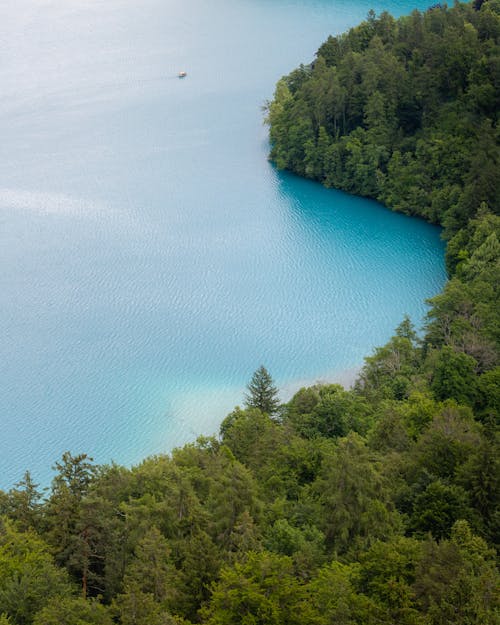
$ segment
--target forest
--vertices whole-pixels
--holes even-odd
[[[274,100],[266,105],[272,145],[271,158],[277,165],[330,186],[377,199],[391,208],[443,225],[449,279],[443,291],[429,302],[429,313],[421,332],[405,317],[388,343],[369,354],[352,389],[329,383],[301,389],[284,404],[269,372],[262,366],[254,373],[240,406],[223,420],[218,434],[145,460],[137,466],[97,465],[85,454],[66,453],[54,463],[55,476],[49,489],[40,488],[28,473],[9,490],[0,493],[0,625],[500,625],[500,591],[497,553],[500,524],[498,417],[500,410],[499,322],[500,248],[500,131],[500,0],[477,0],[471,4],[441,5],[397,19],[371,12],[362,24],[322,44],[313,63],[298,68],[278,82]]]

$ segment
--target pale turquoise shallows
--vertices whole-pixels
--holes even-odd
[[[215,433],[222,418],[241,400],[245,384],[259,364],[266,364],[285,394],[302,383],[335,379],[358,365],[375,346],[385,343],[406,312],[420,325],[425,313],[424,299],[438,292],[444,282],[443,248],[437,227],[390,212],[376,203],[349,196],[275,170],[267,160],[267,130],[262,124],[261,106],[272,94],[276,80],[302,62],[308,62],[328,33],[338,33],[361,20],[372,6],[377,12],[385,8],[398,15],[413,10],[415,1],[360,2],[301,0],[5,0],[0,9],[0,189],[1,337],[0,413],[1,421],[0,486],[9,487],[29,468],[36,479],[48,484],[51,464],[66,450],[91,453],[98,462],[135,463],[148,454],[166,451],[201,434]]]

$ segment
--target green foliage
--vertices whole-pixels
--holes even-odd
[[[323,528],[328,543],[336,552],[343,553],[350,549],[355,550],[365,548],[379,538],[387,538],[397,533],[400,527],[400,521],[389,499],[388,486],[364,443],[358,435],[353,433],[341,440],[333,455],[325,458],[320,476],[313,486],[313,490],[317,495],[322,511]]]
[[[296,608],[304,591],[294,575],[291,559],[264,552],[259,554],[249,554],[246,562],[221,570],[220,579],[213,588],[210,603],[202,612],[203,621],[210,625],[232,625],[237,622],[246,625],[298,625],[304,622]]]
[[[49,544],[54,548],[56,561],[67,565],[73,577],[81,583],[84,595],[87,594],[91,570],[91,561],[94,555],[94,542],[98,542],[99,522],[94,513],[94,507],[99,506],[99,502],[88,502],[88,505],[82,505],[96,474],[96,467],[92,463],[92,459],[85,454],[74,456],[69,452],[65,452],[62,457],[62,461],[56,463],[54,468],[58,471],[52,483],[52,491],[49,499],[47,513],[47,522],[49,529],[47,535]]]
[[[279,405],[278,395],[278,391],[274,384],[272,377],[264,366],[260,366],[254,373],[251,380],[247,386],[248,392],[245,397],[245,403],[248,408],[254,408],[258,409],[262,412],[271,415],[276,412]]]
[[[311,576],[313,570],[317,568],[325,559],[325,555],[324,534],[316,527],[309,525],[299,528],[291,526],[289,522],[285,519],[278,519],[267,532],[264,542],[265,548],[272,552],[282,555],[290,556],[294,564],[296,574],[302,577],[306,578]]]
[[[456,352],[449,346],[444,346],[439,353],[433,368],[433,372],[431,388],[437,400],[442,400],[448,398],[455,399],[457,402],[472,405],[474,402],[476,394],[476,385],[475,370],[477,363],[472,357],[462,352]]]
[[[119,619],[120,625],[175,625],[179,622],[157,604],[152,595],[145,593],[138,589],[134,584],[126,587],[125,592],[117,596],[114,600],[112,606],[112,611]]]
[[[499,136],[500,0],[476,0],[473,5],[438,6],[399,19],[370,12],[365,23],[323,43],[313,64],[300,67],[278,82],[274,100],[266,105],[275,162],[325,184],[383,200],[389,207],[443,224],[448,242],[446,260],[450,281],[433,300],[422,336],[406,316],[388,342],[368,357],[353,390],[329,383],[299,390],[287,404],[280,406],[274,381],[264,367],[258,368],[247,388],[246,409],[237,408],[221,423],[220,438],[202,438],[167,455],[151,457],[130,470],[116,465],[96,467],[85,454],[64,453],[46,501],[29,474],[0,498],[0,625],[190,625],[185,619],[204,625],[476,625],[497,625],[500,621],[499,578],[493,549],[500,534],[498,427],[500,407],[500,306]]]
[[[413,379],[417,372],[421,360],[421,356],[415,332],[409,318],[406,317],[396,330],[396,335],[384,346],[376,349],[373,355],[365,359],[365,364],[357,381],[357,388],[363,391],[363,394],[371,398],[375,397],[400,400],[408,397],[413,385]]]
[[[38,612],[33,622],[33,625],[113,625],[113,621],[109,612],[104,606],[96,601],[90,601],[80,598],[64,598],[50,603]]]
[[[428,612],[428,622],[432,625],[447,623],[459,625],[470,625],[483,622],[487,625],[495,625],[498,621],[500,604],[497,583],[495,579],[493,554],[482,540],[472,534],[466,522],[460,521],[453,526],[450,540],[437,543],[429,540],[424,546],[424,554],[417,568],[417,574],[414,586],[418,603]]]
[[[57,568],[47,546],[43,540],[30,531],[26,532],[17,532],[9,521],[4,521],[0,527],[0,613],[8,616],[14,625],[29,625],[36,613],[41,609],[53,598],[71,594],[71,589],[66,571]]]
[[[352,584],[352,572],[350,568],[337,562],[332,562],[331,564],[321,569],[316,577],[308,586],[306,590],[306,600],[317,614],[319,618],[312,621],[322,625],[333,623],[341,625],[354,625],[356,621],[355,617],[356,605],[358,597]]]
[[[259,512],[259,506],[257,502],[257,488],[250,471],[230,455],[224,461],[218,479],[214,481],[207,503],[207,508],[211,512],[213,521],[210,528],[213,537],[217,544],[227,550],[232,544],[237,526],[241,526],[243,516],[247,515],[247,520],[257,517]]]
[[[470,409],[449,401],[438,403],[422,392],[412,392],[408,399],[376,400],[373,414],[365,408],[371,404],[359,390],[348,391],[329,385],[300,391],[285,409],[280,423],[257,410],[237,410],[222,424],[223,441],[203,438],[167,456],[152,457],[131,470],[101,467],[82,493],[73,499],[74,535],[79,538],[84,528],[100,527],[99,540],[87,538],[75,555],[92,546],[95,550],[82,572],[101,585],[103,598],[75,598],[66,571],[56,566],[44,542],[32,532],[19,533],[10,522],[4,523],[0,548],[0,607],[5,625],[49,625],[57,623],[72,625],[180,625],[189,621],[211,625],[228,623],[326,625],[333,622],[346,625],[438,625],[456,623],[496,623],[498,577],[491,548],[470,527],[492,541],[498,532],[498,458],[492,438],[494,423],[475,423]],[[352,430],[344,437],[331,437],[328,427],[322,435],[320,418],[313,438],[306,427],[300,436],[300,414],[310,415],[325,399],[336,418],[358,417],[366,420],[367,438]],[[38,510],[41,517],[54,511],[53,497]],[[75,571],[75,561],[72,557],[63,564],[67,572]],[[266,452],[257,454],[260,435]],[[52,538],[53,528],[49,523],[43,533]]]
[[[422,545],[417,540],[402,537],[398,537],[388,542],[376,542],[361,558],[361,566],[358,573],[357,582],[359,589],[370,596],[385,610],[392,621],[401,625],[422,622],[416,601],[413,587],[416,577],[416,567],[422,555]]]
[[[26,471],[21,481],[15,484],[15,487],[8,492],[5,507],[10,517],[16,520],[19,528],[25,530],[31,528],[35,529],[39,527],[41,523],[41,517],[42,503],[41,505],[42,492],[38,490],[38,485],[33,482],[30,472]]]
[[[135,558],[131,561],[126,570],[124,580],[128,587],[134,586],[144,593],[151,595],[156,602],[164,602],[172,592],[171,588],[173,575],[173,566],[170,559],[171,551],[166,540],[161,534],[157,528],[153,526],[138,543],[135,553]]]
[[[405,422],[406,411],[402,410],[398,402],[391,402],[383,401],[380,406],[376,421],[369,434],[368,443],[371,448],[381,452],[395,451],[400,452],[407,450],[410,446],[409,428]]]
[[[483,534],[493,542],[500,534],[500,490],[498,486],[500,482],[500,455],[498,451],[498,443],[492,435],[493,440],[483,437],[475,449],[471,451],[466,461],[460,468],[457,475],[457,481],[468,493],[471,505],[479,515],[482,523],[481,527]]]
[[[470,517],[467,495],[464,489],[453,485],[449,486],[437,479],[426,487],[425,491],[415,498],[413,513],[409,525],[416,534],[426,535],[429,531],[437,540],[448,536],[452,526],[456,520]]]
[[[422,351],[414,333],[398,332],[392,340],[367,359],[358,384],[366,397],[402,400],[421,382],[422,362],[433,349],[447,346],[452,349],[436,356],[438,363],[428,363],[434,377],[432,387],[438,399],[452,398],[470,405],[488,405],[488,392],[477,385],[477,376],[499,365],[500,318],[499,293],[500,278],[500,134],[498,120],[500,93],[498,74],[500,51],[500,16],[496,2],[491,0],[475,4],[436,5],[423,13],[417,11],[396,20],[384,12],[378,17],[372,12],[364,23],[337,37],[331,37],[319,48],[315,61],[307,68],[280,79],[275,101],[268,105],[272,158],[278,166],[340,189],[380,200],[393,209],[443,225],[448,243],[447,264],[451,279],[443,292],[431,300],[432,307]]]
[[[431,475],[445,479],[454,478],[459,467],[477,448],[481,441],[479,428],[472,417],[470,410],[457,406],[454,402],[448,401],[441,408],[420,438],[414,448],[413,455],[417,465],[420,469],[424,468]]]
[[[255,470],[265,462],[271,450],[276,446],[279,429],[276,423],[266,414],[255,408],[243,410],[237,408],[224,419],[220,427],[220,433],[222,440],[231,450],[237,459],[251,467]]]
[[[470,5],[457,5],[451,9],[441,6],[397,20],[384,13],[377,18],[373,13],[363,24],[338,37],[331,37],[319,48],[316,59],[309,69],[302,68],[299,81],[294,73],[280,80],[267,120],[271,126],[272,156],[278,166],[348,191],[377,198],[393,208],[445,223],[451,235],[467,224],[482,202],[498,210],[498,132],[496,126],[498,111],[498,83],[495,76],[498,54],[499,15],[491,10],[490,2],[478,12],[471,11]]]
[[[335,384],[321,385],[307,389],[301,389],[292,399],[285,410],[283,417],[284,421],[290,424],[297,433],[306,438],[315,438],[319,437],[336,438],[345,436],[351,431],[365,433],[369,423],[370,409],[364,398],[345,391],[342,386]]]

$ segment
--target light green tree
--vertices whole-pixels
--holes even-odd
[[[97,601],[93,600],[89,601],[82,598],[77,598],[69,597],[67,598],[54,600],[42,609],[34,618],[33,625],[113,625],[113,621],[108,609]]]
[[[237,563],[232,567],[222,569],[219,580],[213,587],[210,603],[200,612],[206,625],[233,625],[240,623],[247,625],[303,625],[310,622],[304,619],[304,614],[298,610],[299,602],[304,595],[303,588],[294,577],[292,560],[287,557],[263,552],[258,554],[250,553],[245,563]]]
[[[53,598],[58,598],[70,595],[72,591],[66,572],[56,567],[48,547],[43,540],[32,532],[17,532],[10,522],[1,523],[0,530],[0,613],[10,617],[14,625],[30,625],[35,614],[41,609]]]

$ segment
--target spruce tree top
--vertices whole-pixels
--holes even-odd
[[[254,373],[251,380],[247,386],[249,392],[245,394],[245,405],[249,408],[257,408],[270,415],[276,412],[279,406],[278,391],[271,376],[264,366],[261,365]]]

